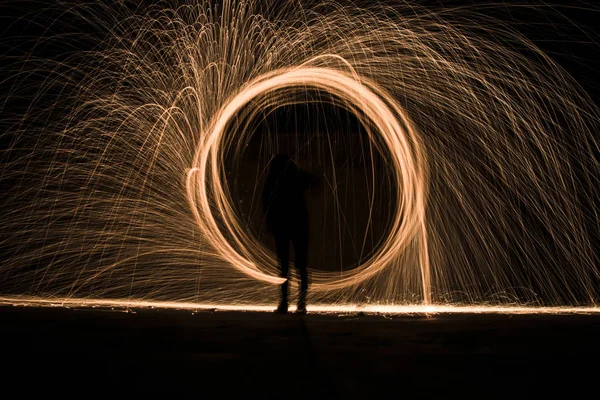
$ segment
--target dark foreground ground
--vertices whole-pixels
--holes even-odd
[[[159,394],[166,398],[340,398],[540,398],[545,397],[598,398],[600,387],[600,315],[467,315],[409,316],[311,315],[303,316],[248,312],[198,312],[167,310],[136,310],[132,313],[111,310],[11,307],[0,307],[0,327],[2,343],[1,398],[27,398],[31,395],[88,398],[101,396],[138,398],[138,395]]]

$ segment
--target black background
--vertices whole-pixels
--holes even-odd
[[[74,53],[94,49],[99,42],[94,25],[71,19],[68,24],[62,24],[60,8],[49,8],[44,2],[5,2],[0,5],[0,55],[2,64],[0,89],[2,100],[0,107],[0,128],[4,132],[0,142],[3,152],[2,162],[9,160],[15,153],[8,154],[4,151],[13,140],[10,132],[18,118],[27,111],[33,97],[38,95],[38,89],[45,79],[43,74],[30,74],[24,83],[21,76],[15,77],[14,61],[25,55],[59,60]],[[466,7],[509,23],[547,53],[575,78],[596,104],[600,104],[600,81],[597,77],[600,70],[599,20],[600,13],[595,5],[588,2],[550,1],[542,5],[536,2],[505,1],[489,5],[485,2],[454,0],[450,1],[424,1],[415,3],[436,10],[446,7]],[[355,140],[337,149],[351,155],[340,163],[356,158],[363,163],[371,161],[362,159],[360,154],[350,154],[364,146],[367,141],[354,117],[340,109],[322,104],[315,106],[293,106],[280,109],[263,122],[262,129],[276,130],[284,133],[307,131],[317,126],[327,130],[356,132]],[[362,259],[350,242],[334,251],[335,233],[340,221],[330,217],[324,224],[312,227],[313,241],[321,247],[310,255],[309,266],[327,270],[350,269]],[[363,252],[363,257],[376,248],[377,238],[385,233],[387,218],[392,211],[393,197],[388,193],[392,185],[388,177],[384,177],[382,186],[377,194],[379,207],[369,244]],[[321,213],[332,215],[332,204],[322,202],[323,190],[308,194],[316,199],[312,214]],[[256,183],[238,174],[249,169],[242,164],[233,174],[238,176],[230,183],[246,185],[244,189],[239,189],[240,196]],[[353,230],[357,231],[356,237],[361,237],[365,223],[364,212],[354,212]],[[350,194],[344,207],[364,210],[365,198]],[[46,99],[37,97],[36,108],[50,103],[55,93],[45,93]],[[311,162],[304,166],[322,175],[325,167],[318,162]],[[261,231],[255,215],[254,230],[268,243],[270,238]],[[11,191],[11,182],[0,177],[3,191]],[[347,191],[352,189],[353,176],[345,176]],[[314,115],[334,115],[334,118],[318,120]],[[96,18],[116,18],[116,15],[97,14]],[[145,6],[125,2],[125,7],[136,8]],[[45,40],[60,35],[64,40]],[[242,206],[239,213],[251,213]],[[381,164],[381,158],[376,156],[374,162]],[[322,215],[316,215],[314,220],[323,220]],[[19,96],[14,96],[15,88],[18,88]],[[272,2],[269,7],[278,8]],[[333,238],[331,243],[324,238]],[[311,156],[307,152],[305,161]],[[254,141],[256,147],[261,143]],[[381,0],[382,5],[389,4]]]

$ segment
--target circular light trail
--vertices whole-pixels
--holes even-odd
[[[426,183],[425,156],[415,128],[406,114],[393,98],[374,83],[348,72],[329,68],[304,66],[298,68],[278,70],[260,77],[247,85],[216,114],[197,150],[192,168],[187,172],[187,196],[197,224],[221,257],[242,273],[259,280],[275,284],[284,281],[273,274],[273,269],[267,267],[275,264],[273,258],[264,247],[246,233],[236,217],[233,207],[221,180],[224,154],[229,147],[225,135],[227,124],[243,107],[252,102],[254,111],[282,104],[286,92],[310,88],[323,91],[335,97],[345,107],[354,112],[366,125],[370,124],[376,129],[367,129],[371,141],[375,141],[379,138],[390,155],[390,164],[397,178],[397,196],[399,204],[388,235],[373,256],[355,269],[338,273],[313,272],[313,290],[322,291],[343,288],[363,281],[380,272],[415,239],[420,243],[420,264],[425,302],[429,301],[429,270],[425,226]]]

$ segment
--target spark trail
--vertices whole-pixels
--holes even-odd
[[[93,301],[112,299],[243,305],[269,302],[275,298],[278,275],[273,253],[249,229],[232,194],[225,158],[240,159],[253,135],[252,122],[292,104],[327,103],[354,115],[393,178],[393,205],[386,231],[355,268],[336,272],[312,270],[311,300],[323,304],[377,303],[397,305],[419,303],[593,305],[598,297],[599,275],[591,228],[598,226],[595,204],[598,171],[598,109],[578,84],[548,56],[505,23],[468,8],[432,10],[401,2],[389,7],[324,2],[317,5],[294,3],[279,7],[226,0],[218,3],[177,1],[135,8],[105,3],[67,3],[46,9],[45,15],[57,16],[48,28],[71,25],[73,33],[39,38],[29,52],[9,57],[2,74],[10,77],[2,111],[3,142],[10,143],[2,152],[1,177],[9,189],[0,203],[4,216],[1,243],[6,252],[0,271],[2,294]],[[36,54],[39,45],[65,49],[63,53],[43,57]],[[26,113],[11,113],[11,103],[27,100]],[[364,173],[376,180],[374,164],[366,163]],[[264,141],[276,142],[278,135],[264,134]],[[260,155],[266,163],[272,152]],[[332,188],[331,197],[342,196]]]

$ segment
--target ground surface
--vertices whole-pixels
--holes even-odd
[[[138,309],[131,313],[109,310],[18,307],[0,306],[0,326],[3,349],[2,368],[3,392],[18,390],[20,394],[2,398],[19,398],[29,394],[87,398],[99,395],[133,396],[152,393],[167,395],[171,398],[287,398],[531,398],[546,395],[578,397],[596,398],[599,379],[600,315],[493,315],[462,314],[433,316],[313,315],[301,316],[251,312],[202,312]]]

